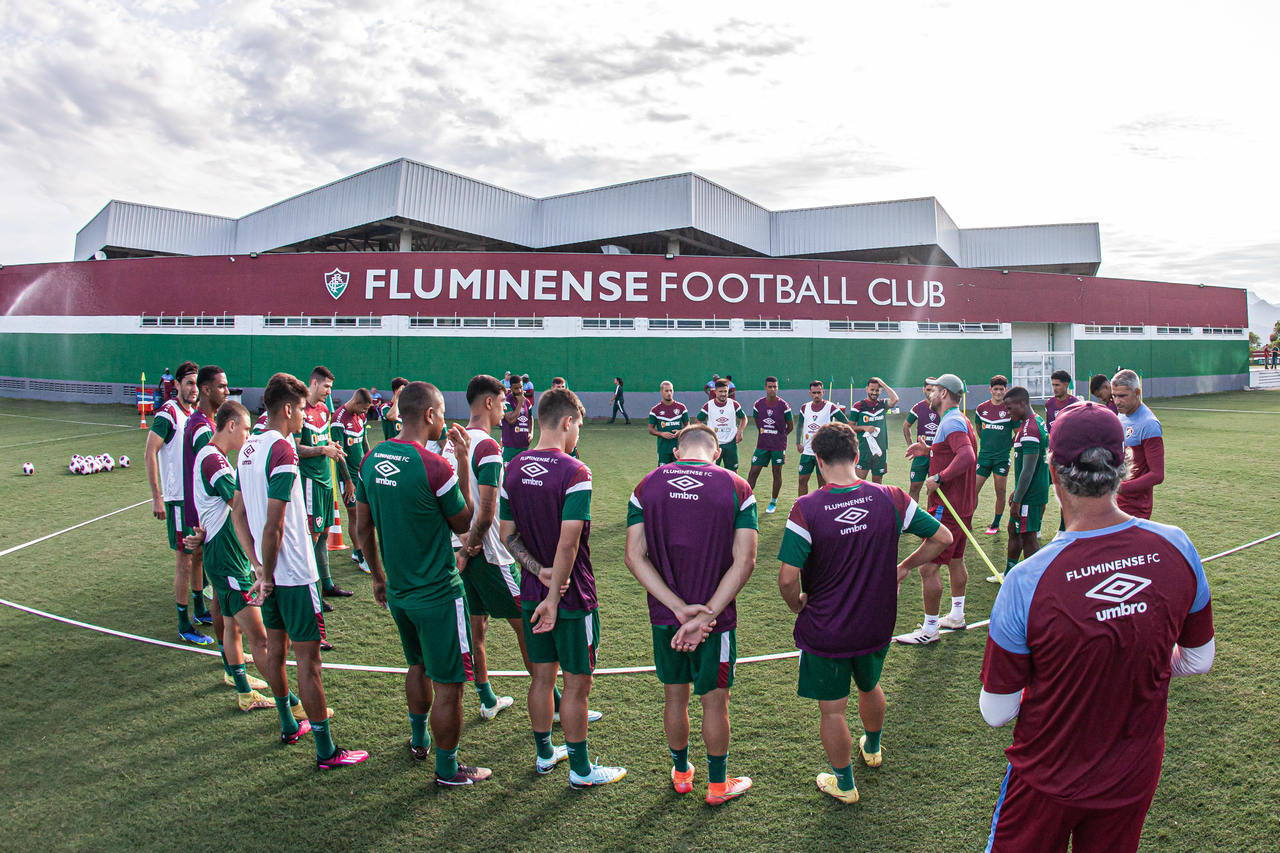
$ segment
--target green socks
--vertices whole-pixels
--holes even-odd
[[[337,749],[330,735],[328,720],[318,721],[312,720],[311,728],[318,760],[324,760],[333,756]]]
[[[838,786],[841,791],[849,791],[855,788],[852,764],[840,768],[832,768],[837,779]]]
[[[235,689],[240,693],[250,693],[252,688],[249,685],[246,674],[245,663],[229,666],[230,673],[235,683]]]
[[[669,749],[674,768],[678,772],[683,773],[688,771],[688,755],[689,749],[687,744],[685,748],[679,749]]]
[[[457,747],[447,750],[441,748],[437,745],[435,753],[435,770],[437,777],[444,779],[451,779],[458,774],[459,769],[457,759]]]
[[[1006,574],[1010,571],[1017,565],[1019,561],[1014,560],[1010,559],[1006,559],[1006,568],[1005,570]]]
[[[210,615],[207,609],[202,592],[198,590],[194,590],[190,593],[193,604],[193,613],[198,617],[202,617]]]
[[[359,562],[363,561],[363,554],[361,549],[355,548],[352,555],[355,562]]]
[[[727,778],[727,755],[715,756],[707,753],[708,772],[710,784],[725,783]],[[850,778],[852,781],[852,775],[850,771]]]
[[[863,746],[864,751],[869,754],[874,754],[880,750],[882,729],[874,732],[869,731],[865,731],[865,742]]]
[[[569,754],[570,766],[573,772],[581,776],[587,776],[591,771],[591,764],[588,753],[588,741],[566,741]]]
[[[188,613],[188,607],[184,604],[177,604],[176,607],[178,615],[178,625],[180,633],[195,633],[195,628],[190,619]]]
[[[551,759],[554,755],[554,748],[551,739],[551,732],[542,732],[534,731],[533,734],[536,746],[538,758],[545,760]]]
[[[554,702],[554,709],[556,713],[559,713],[561,704],[561,692],[558,687],[555,687],[553,696]]]
[[[330,575],[329,556],[326,536],[322,535],[314,542],[313,549],[316,559],[318,575],[324,592],[335,587]]]
[[[220,640],[218,643],[219,652],[223,665],[225,673],[234,679],[235,677],[235,673],[232,666],[228,662],[225,654],[225,650]],[[239,682],[237,682],[237,689],[239,689]],[[243,665],[241,665],[241,669],[243,672]]]
[[[428,714],[417,714],[410,712],[409,717],[411,725],[411,745],[416,748],[425,748],[430,746],[430,739],[428,733]]]
[[[282,733],[287,734],[292,734],[298,731],[299,725],[292,712],[290,701],[290,697],[273,697],[276,705],[281,726]]]
[[[476,682],[475,687],[485,708],[493,708],[497,703],[497,698],[488,681],[484,682]]]
[[[995,528],[999,528],[1002,518],[1002,514],[996,514],[991,527]]]

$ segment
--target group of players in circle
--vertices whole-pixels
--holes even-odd
[[[186,363],[178,371],[179,398],[159,411],[145,454],[156,516],[165,519],[177,558],[175,593],[183,638],[211,643],[191,622],[211,623],[242,710],[275,706],[286,745],[312,732],[318,768],[329,769],[364,762],[369,753],[334,745],[321,679],[324,597],[345,596],[319,568],[334,504],[328,460],[336,463],[361,562],[372,576],[373,596],[395,619],[408,667],[409,752],[424,761],[434,746],[436,783],[464,787],[490,778],[491,770],[458,761],[464,684],[474,680],[486,720],[513,703],[488,684],[484,640],[490,615],[513,625],[530,676],[527,703],[539,775],[568,760],[570,786],[586,789],[619,781],[627,770],[590,761],[587,734],[600,621],[589,547],[592,475],[576,453],[585,410],[561,379],[537,401],[538,442],[530,447],[533,395],[486,374],[467,384],[468,425],[447,424],[443,396],[433,384],[396,379],[382,415],[385,441],[365,450],[366,392],[356,391],[330,424],[331,372],[317,366],[306,384],[283,372],[268,381],[258,422],[228,395],[222,369]],[[1086,725],[1043,706],[1035,584],[1079,542],[1110,555],[1141,539],[1161,606],[1114,608],[1096,622],[1149,613],[1160,630],[1130,620],[1116,655],[1154,668],[1160,689],[1112,700],[1162,722],[1169,675],[1207,671],[1213,652],[1207,583],[1194,549],[1179,529],[1148,522],[1151,486],[1130,470],[1158,455],[1159,424],[1141,401],[1141,382],[1131,371],[1120,371],[1102,393],[1120,411],[1055,395],[1053,432],[1031,408],[1026,390],[993,377],[991,400],[979,407],[982,441],[961,410],[965,385],[952,373],[929,379],[903,430],[912,464],[910,493],[881,482],[887,468],[886,415],[899,396],[877,377],[848,417],[815,380],[799,417],[800,496],[790,510],[778,557],[780,593],[796,617],[799,695],[819,702],[821,739],[832,772],[817,774],[817,788],[843,803],[858,802],[846,705],[856,687],[862,762],[879,767],[886,699],[879,683],[903,579],[920,569],[926,622],[899,641],[920,646],[936,641],[939,627],[964,628],[964,548],[984,469],[1003,487],[1010,449],[1017,453],[1011,506],[1009,579],[996,601],[983,671],[982,713],[994,726],[1035,715],[1032,726],[1019,722],[991,833],[1009,848],[1043,830],[1045,782],[1033,768],[1049,748],[1038,728]],[[773,467],[775,512],[787,440],[797,425],[772,376],[753,410],[760,436],[747,481],[734,473],[745,415],[720,382],[693,423],[666,381],[648,421],[658,441],[658,465],[631,491],[624,560],[648,594],[656,674],[665,687],[664,723],[676,792],[693,791],[688,705],[692,693],[702,701],[708,804],[725,803],[751,788],[749,776],[728,776],[729,700],[736,658],[736,596],[755,569],[758,525],[754,483],[764,466]],[[1110,831],[1139,831],[1159,774],[1142,763],[1121,818],[1095,803],[1057,811],[1068,837],[1101,819]],[[1035,546],[1051,473],[1063,513],[1063,532],[1039,555]],[[952,577],[952,612],[939,619],[942,565]],[[489,436],[501,424],[506,438],[523,419],[524,450]],[[293,645],[301,699],[290,691],[283,663]],[[248,642],[265,683],[246,676],[241,637]],[[205,615],[199,592],[204,574],[215,590],[213,611]],[[907,532],[922,542],[898,562],[898,539]],[[1057,661],[1068,684],[1087,680]],[[1103,563],[1065,573],[1093,577]],[[555,720],[562,723],[564,744],[551,741]],[[921,485],[929,493],[927,510],[916,504]],[[196,611],[186,612],[187,580]]]

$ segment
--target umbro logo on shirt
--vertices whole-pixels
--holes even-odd
[[[834,521],[845,525],[857,525],[868,515],[868,511],[858,507],[850,507],[833,518]]]
[[[375,479],[378,484],[392,486],[398,485],[395,480],[390,478],[394,475],[400,473],[400,468],[393,463],[384,459],[374,465],[374,469],[380,476]]]
[[[539,463],[535,462],[525,463],[521,468],[522,473],[530,477],[538,477],[548,472],[548,469]]]
[[[771,417],[765,417],[761,422],[763,426],[771,427],[777,422]]]
[[[1151,585],[1152,581],[1146,578],[1122,573],[1114,573],[1084,594],[1088,597],[1117,604],[1115,606],[1094,612],[1095,618],[1100,622],[1112,619],[1147,612],[1147,602],[1126,603],[1133,597]]]
[[[1115,603],[1125,602],[1144,589],[1152,583],[1149,579],[1123,573],[1115,573],[1104,580],[1086,593],[1087,597]]]
[[[702,481],[687,475],[682,475],[669,480],[667,485],[679,491],[669,491],[669,498],[681,500],[699,500],[700,496],[694,492],[703,485]]]

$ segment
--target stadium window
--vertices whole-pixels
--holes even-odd
[[[335,318],[327,317],[311,317],[306,319],[308,320],[307,325],[314,327],[332,327],[335,323]]]
[[[1221,327],[1202,327],[1202,334],[1216,336],[1244,336],[1245,330],[1241,328]]]
[[[494,317],[490,319],[490,325],[494,328],[516,328],[516,322],[515,318],[505,317]]]
[[[729,330],[731,327],[731,321],[727,319],[712,319],[703,321],[703,328],[709,330]]]
[[[1159,326],[1156,331],[1158,335],[1189,335],[1193,334],[1193,327],[1185,326]]]
[[[523,317],[515,319],[517,328],[534,329],[540,329],[544,327],[544,318],[538,317]]]
[[[1142,335],[1144,331],[1144,327],[1140,325],[1086,325],[1084,329],[1085,334],[1096,335]]]
[[[647,321],[648,328],[652,330],[669,330],[675,328],[675,321],[669,318],[652,318]]]
[[[778,320],[748,319],[744,321],[744,331],[793,331],[793,324],[791,320]]]
[[[698,319],[677,319],[675,328],[681,330],[685,330],[704,329],[703,321]]]
[[[436,318],[435,324],[437,328],[458,328],[462,326],[461,318],[456,317],[444,317]]]
[[[463,328],[487,328],[489,325],[489,318],[485,317],[465,317],[461,319]]]
[[[150,317],[143,315],[140,319],[140,327],[157,327],[159,318],[157,317]]]
[[[604,330],[635,329],[635,322],[633,318],[611,318],[595,317],[593,318],[582,318],[582,328],[590,330]]]
[[[381,328],[382,322],[382,317],[366,316],[356,318],[356,326],[364,328]]]

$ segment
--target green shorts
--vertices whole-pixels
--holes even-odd
[[[1007,477],[1010,465],[1008,457],[1003,459],[979,458],[977,462],[976,471],[978,477],[988,477],[994,472],[995,476],[1002,477]]]
[[[927,479],[929,471],[930,458],[927,454],[923,456],[914,457],[910,467],[909,478],[909,482],[914,483],[922,483]]]
[[[751,460],[751,467],[758,467],[762,468],[768,465],[781,466],[785,464],[785,451],[771,450],[757,448],[753,453]]]
[[[276,586],[261,605],[263,625],[270,630],[283,630],[293,642],[317,642],[321,640],[321,628],[323,621],[319,594],[314,583],[296,586]]]
[[[727,689],[733,686],[736,660],[736,629],[712,634],[691,652],[680,652],[671,648],[671,642],[678,630],[675,626],[652,625],[653,651],[657,676],[663,684],[692,684],[694,695],[703,695],[715,689]]]
[[[660,439],[657,449],[658,465],[668,464],[676,461],[674,454],[676,443],[674,440],[664,440]]]
[[[237,613],[244,609],[253,605],[247,589],[243,590],[227,589],[221,588],[215,583],[215,595],[221,614],[226,618],[234,618]]]
[[[461,573],[469,611],[472,616],[489,616],[506,619],[519,619],[521,615],[519,596],[519,579],[514,565],[496,566],[485,559],[484,554],[480,553],[468,560],[465,568]]]
[[[599,643],[599,633],[600,623],[597,609],[573,616],[566,616],[565,611],[560,611],[554,628],[548,633],[533,633],[530,620],[537,604],[521,601],[522,626],[530,660],[534,663],[558,663],[563,671],[571,674],[590,675],[594,671]]]
[[[720,456],[718,462],[719,466],[732,471],[737,471],[739,462],[737,442],[731,442],[719,445],[720,449]]]
[[[210,572],[206,568],[206,576],[214,591],[221,613],[226,617],[230,618],[245,607],[254,604],[248,595],[253,583],[249,576],[239,577],[230,577]]]
[[[326,486],[315,480],[303,478],[302,485],[306,510],[308,518],[308,529],[311,534],[323,533],[333,526],[335,509],[334,500],[334,492],[331,486]]]
[[[1019,533],[1040,533],[1046,504],[1016,504],[1011,507],[1010,516],[1010,526],[1013,531]]]
[[[183,524],[183,501],[170,501],[165,502],[166,528],[170,549],[185,554],[193,553],[183,543],[183,537],[191,533],[192,529]]]
[[[508,447],[504,446],[502,450],[502,454],[504,466],[512,460],[517,455],[529,449],[529,447]]]
[[[856,465],[857,470],[862,471],[867,471],[874,475],[882,476],[887,473],[887,453],[882,452],[880,456],[874,456],[865,448],[860,448],[858,461]]]
[[[879,682],[888,645],[878,651],[847,658],[827,658],[802,651],[800,657],[798,687],[798,696],[821,701],[835,701],[849,697],[851,678],[860,692],[871,692]]]
[[[389,610],[398,629],[405,660],[409,667],[424,666],[427,679],[439,683],[460,683],[473,680],[470,623],[465,595],[457,598],[427,603],[413,603],[407,606],[389,603]]]
[[[809,454],[801,453],[799,461],[799,476],[807,476],[814,472],[816,468],[816,456]]]

